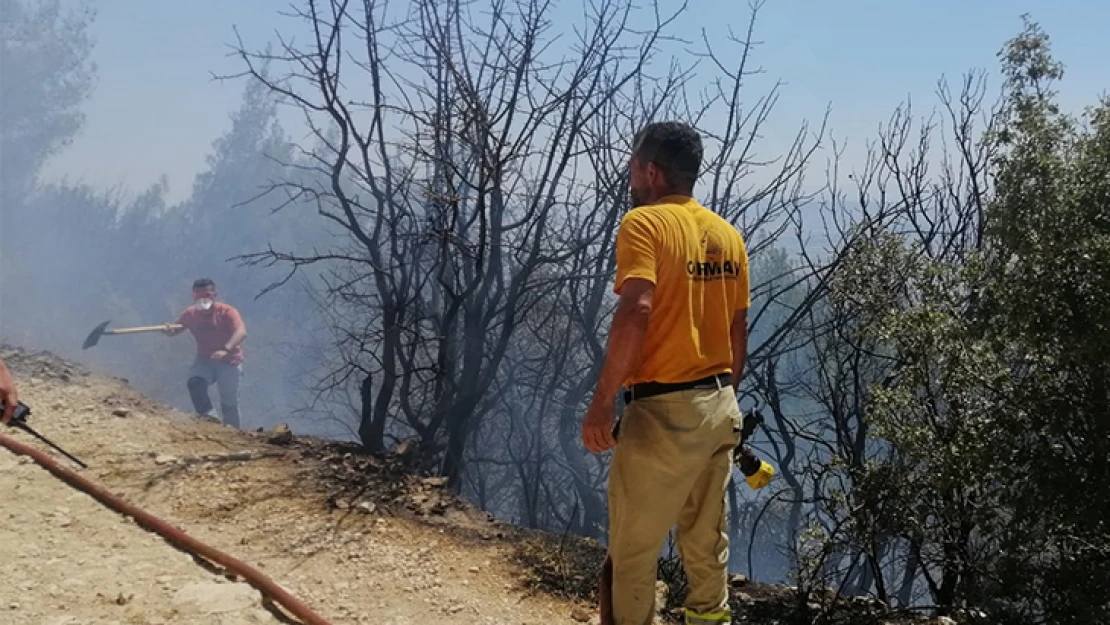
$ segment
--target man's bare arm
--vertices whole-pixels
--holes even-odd
[[[596,395],[613,398],[620,389],[622,384],[634,370],[641,356],[643,340],[646,335],[651,311],[654,291],[654,284],[647,280],[632,278],[623,283],[620,300],[612,321],[605,359],[599,378]]]
[[[612,447],[615,443],[612,438],[613,401],[622,384],[635,369],[641,359],[642,347],[650,316],[655,284],[645,279],[630,278],[622,285],[620,299],[612,321],[605,358],[583,427],[583,438],[587,448],[596,453]]]
[[[19,402],[18,393],[14,380],[11,375],[4,362],[0,359],[0,399],[4,404],[4,410],[2,415],[0,415],[0,423],[5,425],[9,423],[14,415],[14,412]]]
[[[748,341],[747,308],[735,312],[730,329],[730,337],[733,355],[731,382],[734,391],[738,389],[746,363],[746,354]]]
[[[233,349],[242,343],[245,339],[247,335],[245,325],[240,321],[235,328],[232,335],[229,340],[225,345],[225,352]]]

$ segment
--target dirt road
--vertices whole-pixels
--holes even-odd
[[[146,400],[117,380],[92,375],[71,363],[60,363],[46,356],[2,353],[20,379],[22,397],[35,410],[32,423],[91,466],[84,474],[185,531],[259,568],[336,624],[499,623],[570,624],[585,618],[581,605],[521,592],[507,542],[472,538],[473,532],[454,532],[450,523],[431,524],[385,512],[396,493],[362,493],[362,503],[341,502],[338,506],[305,477],[320,460],[266,442],[266,438],[199,421]],[[242,625],[283,622],[261,604],[259,593],[246,584],[229,580],[57,479],[30,461],[0,448],[0,623],[15,625],[173,624]],[[199,456],[230,456],[250,461],[204,462]]]

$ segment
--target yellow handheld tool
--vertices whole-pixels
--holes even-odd
[[[734,452],[734,462],[745,476],[745,480],[752,490],[758,490],[766,486],[772,479],[775,473],[773,466],[757,457],[744,443],[754,434],[756,429],[764,420],[759,410],[754,410],[742,418],[741,439]]]

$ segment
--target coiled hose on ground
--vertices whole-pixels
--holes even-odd
[[[190,536],[180,529],[111,493],[99,485],[60,464],[47,454],[0,433],[0,445],[18,455],[25,455],[69,485],[89,495],[104,505],[120,514],[134,518],[138,525],[159,535],[173,545],[195,556],[200,557],[240,576],[266,596],[278,604],[306,625],[331,625],[328,621],[316,613],[307,605],[286,591],[266,575],[247,564],[225,553]]]

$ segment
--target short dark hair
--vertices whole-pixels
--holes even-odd
[[[700,170],[704,150],[700,136],[690,125],[674,121],[650,123],[637,133],[633,143],[633,156],[642,162],[656,164],[674,190],[684,192],[692,191]]]
[[[192,290],[199,290],[204,289],[210,287],[216,287],[212,279],[206,278],[202,278],[195,280],[192,286]]]

